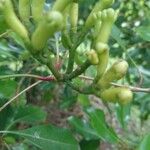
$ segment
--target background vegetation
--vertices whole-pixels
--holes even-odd
[[[120,12],[117,21],[113,27],[110,40],[109,40],[111,60],[110,65],[118,58],[122,58],[127,60],[129,64],[129,70],[124,80],[120,80],[118,84],[127,84],[133,87],[134,94],[134,98],[131,104],[124,106],[117,104],[105,104],[98,98],[92,95],[88,96],[70,88],[67,84],[60,84],[53,82],[43,82],[33,78],[25,77],[1,79],[3,75],[24,74],[35,74],[41,76],[47,76],[51,73],[48,68],[40,63],[30,56],[22,41],[18,35],[9,30],[2,15],[0,13],[0,89],[0,103],[1,109],[7,102],[14,101],[5,108],[0,110],[0,150],[19,150],[52,150],[75,150],[79,149],[84,150],[104,150],[108,149],[113,150],[136,150],[150,150],[150,88],[150,37],[150,0],[116,0],[113,8],[119,8]],[[96,0],[80,0],[80,19],[78,25],[79,31],[82,26]],[[80,57],[76,58],[76,63],[81,64],[85,58],[85,51],[89,48],[91,36],[89,33],[82,44],[78,48],[78,52]],[[50,48],[54,48],[54,54],[58,45],[60,53],[66,53],[60,41],[58,32],[55,37],[49,41]],[[82,86],[87,84],[91,81],[83,79],[77,78],[73,82]],[[84,75],[92,77],[96,74],[94,70],[91,66]],[[36,86],[25,91],[18,97],[13,97],[28,87],[30,87],[36,82]],[[60,63],[67,64],[66,59],[60,57]],[[54,1],[48,0],[45,9]],[[54,58],[53,62],[58,62]],[[61,69],[65,69],[65,64]]]

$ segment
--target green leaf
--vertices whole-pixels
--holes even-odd
[[[9,35],[16,43],[17,44],[21,46],[22,46],[22,48],[26,49],[23,41],[20,37],[21,36],[17,36],[19,35],[14,32],[10,32]]]
[[[149,150],[150,148],[150,134],[148,135],[146,135],[143,139],[139,146],[138,150]]]
[[[14,96],[17,86],[17,85],[16,81],[12,80],[2,80],[4,81],[0,80],[0,94],[2,97],[9,98],[13,96]]]
[[[128,105],[122,106],[118,104],[116,106],[116,112],[117,118],[120,123],[123,129],[124,128],[125,128],[127,124],[128,120],[128,116],[130,116],[130,111],[131,105]]]
[[[137,28],[136,31],[141,38],[146,41],[150,41],[150,25],[148,26],[142,26]]]
[[[2,33],[6,32],[7,28],[7,26],[5,22],[4,18],[1,14],[0,16],[0,34],[4,34]]]
[[[8,144],[15,144],[16,142],[15,138],[11,136],[6,136],[5,138],[4,136],[4,141]]]
[[[28,124],[35,124],[43,122],[46,120],[46,112],[41,109],[40,107],[34,106],[19,106],[18,108],[16,105],[14,109],[12,106],[8,106],[6,110],[5,108],[0,114],[0,128],[1,130],[4,129],[10,128],[15,124],[19,122],[22,122]]]
[[[89,140],[91,141],[82,140],[80,143],[81,150],[98,150],[98,149],[100,145],[100,141],[98,140]]]
[[[120,29],[115,25],[114,24],[112,30],[111,34],[112,38],[116,40],[117,42],[125,52],[126,48],[126,44],[127,44],[124,39],[123,41],[121,38],[122,33]]]
[[[83,121],[82,121],[76,117],[72,117],[74,116],[68,118],[68,120],[70,125],[74,127],[76,131],[80,133],[86,140],[97,139],[99,139],[99,136],[91,127],[85,120]]]
[[[89,108],[85,111],[88,113],[91,125],[97,132],[97,134],[102,138],[100,139],[105,140],[111,143],[116,143],[118,139],[117,135],[116,134],[113,130],[113,129],[108,126],[105,120],[105,117],[103,111],[99,110],[100,109]]]
[[[72,105],[76,103],[77,99],[77,93],[76,92],[71,89],[73,88],[70,88],[67,84],[66,87],[65,87],[62,95],[61,96],[62,102],[61,100],[60,107],[61,108],[63,109],[71,107]]]
[[[78,96],[78,100],[81,105],[85,107],[88,106],[90,106],[90,101],[88,96],[83,94],[79,94]]]
[[[51,125],[40,125],[42,126],[38,126],[26,129],[27,130],[15,131],[0,131],[0,133],[7,133],[18,135],[23,137],[27,139],[29,142],[37,147],[42,150],[79,150],[79,146],[77,142],[68,130],[66,129],[55,127]]]
[[[41,108],[34,106],[21,106],[16,110],[14,120],[15,124],[17,122],[23,122],[27,123],[32,124],[40,122],[44,122],[46,119],[46,112],[44,112]]]
[[[14,43],[0,42],[0,49],[4,54],[10,52],[8,53],[20,54],[21,52],[19,47],[16,47],[12,44]],[[10,57],[14,57],[14,55],[13,55]]]
[[[4,130],[6,127],[7,126],[10,124],[13,114],[14,113],[12,107],[9,105],[7,108],[0,112],[0,130]],[[7,101],[7,100],[2,98],[2,100],[0,97],[0,106],[4,105]]]

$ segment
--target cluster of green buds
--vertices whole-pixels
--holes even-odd
[[[42,52],[46,48],[49,38],[53,37],[56,32],[67,30],[66,21],[67,23],[69,19],[70,27],[75,35],[77,30],[79,7],[79,0],[56,0],[53,5],[49,10],[44,10],[45,0],[17,0],[18,5],[17,6],[18,10],[15,10],[12,0],[0,0],[0,13],[2,13],[9,28],[13,30],[17,34],[21,37],[32,53],[30,54],[38,54]],[[107,68],[109,60],[109,49],[108,42],[112,27],[117,18],[118,14],[118,10],[111,9],[111,5],[114,3],[114,0],[99,0],[96,4],[85,22],[83,31],[89,31],[92,27],[93,31],[93,42],[91,47],[91,51],[87,52],[87,58],[90,64],[94,65],[97,72],[94,82],[96,89],[98,94],[103,100],[113,102],[118,102],[122,104],[129,103],[132,99],[133,95],[129,88],[115,87],[111,86],[111,82],[119,80],[124,77],[128,69],[128,63],[124,60],[119,60],[115,63],[108,69]],[[53,69],[54,74],[57,74],[55,70]],[[79,75],[81,71],[79,68],[79,73],[76,74]],[[74,73],[70,76],[74,78]],[[83,70],[86,68],[83,64]],[[70,61],[72,65],[73,60],[70,60]],[[67,73],[71,73],[67,69]],[[69,44],[72,46],[74,43]],[[69,58],[72,59],[72,57]]]
[[[128,69],[128,63],[124,60],[119,60],[113,64],[104,74],[99,80],[98,79],[97,86],[102,90],[99,93],[100,97],[104,100],[106,100],[112,102],[119,102],[121,104],[127,104],[132,101],[133,95],[130,89],[122,87],[111,87],[111,82],[113,81],[117,81],[123,78],[125,75]]]
[[[111,0],[102,0],[98,2],[97,3],[88,18],[85,24],[87,28],[94,26],[94,37],[93,48],[90,53],[89,51],[88,53],[88,57],[92,64],[96,66],[97,70],[97,75],[94,81],[96,85],[96,89],[99,97],[103,100],[116,103],[117,102],[121,104],[127,104],[132,101],[133,95],[130,89],[122,87],[113,87],[110,82],[116,81],[121,79],[126,75],[128,68],[128,63],[124,60],[119,60],[116,62],[108,69],[107,68],[109,60],[109,49],[108,42],[112,28],[113,25],[117,18],[119,11],[111,8],[107,8],[112,5],[113,1]],[[93,49],[95,50],[93,53]]]
[[[53,36],[55,32],[60,31],[63,29],[64,23],[64,16],[63,14],[65,10],[68,6],[69,5],[71,13],[72,14],[70,20],[72,27],[76,28],[77,20],[78,4],[76,1],[70,0],[58,0],[56,1],[51,9],[47,11],[44,8],[45,0],[19,0],[18,3],[18,9],[16,12],[12,0],[0,0],[0,10],[3,15],[5,19],[5,20],[9,27],[11,29],[21,37],[25,43],[31,46],[32,52],[36,53],[39,52],[44,49],[46,45],[49,38]],[[32,32],[29,26],[32,24],[33,27],[34,25],[34,29]],[[18,12],[18,14],[15,13]]]
[[[2,13],[4,16],[6,22],[11,29],[15,32],[24,40],[26,41],[24,42],[29,42],[29,36],[28,32],[26,28],[21,22],[18,18],[16,14],[15,13],[13,5],[11,0],[0,0],[0,9]]]

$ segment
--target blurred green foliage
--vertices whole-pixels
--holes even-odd
[[[64,142],[65,147],[61,148],[65,150],[69,147],[65,146],[70,143],[69,149],[75,150],[79,149],[80,144],[81,150],[96,150],[101,142],[102,140],[114,143],[118,142],[118,146],[121,140],[115,132],[107,122],[103,110],[94,108],[90,103],[93,99],[78,93],[73,90],[66,85],[58,85],[54,83],[43,82],[26,93],[14,103],[1,112],[0,111],[0,132],[4,138],[4,145],[6,144],[13,147],[12,150],[28,150],[32,147],[32,150],[39,150],[37,149],[47,150],[51,148],[51,147],[45,145],[51,144],[52,147],[56,149],[60,149]],[[120,13],[117,22],[113,28],[109,42],[110,47],[111,63],[117,58],[123,58],[128,61],[130,68],[127,76],[125,80],[120,82],[125,83],[135,86],[140,86],[147,89],[150,85],[150,0],[117,0],[113,6],[115,9],[119,9]],[[8,29],[3,17],[0,12],[0,75],[22,74],[25,73],[37,74],[43,76],[48,76],[50,73],[48,69],[30,56],[27,51],[21,39],[14,33],[9,30]],[[150,95],[145,93],[135,93],[133,103],[129,106],[123,107],[118,105],[114,107],[117,120],[117,126],[120,122],[119,128],[124,131],[128,130],[127,126],[129,122],[132,108],[137,108],[140,114],[134,117],[140,118],[140,128],[146,127],[146,123],[150,118]],[[80,118],[70,115],[68,122],[72,130],[71,131],[65,129],[54,127],[50,125],[45,128],[42,124],[46,123],[46,112],[38,106],[33,106],[35,105],[46,106],[51,104],[55,99],[59,101],[58,106],[59,109],[67,111],[77,103],[79,103],[84,115]],[[0,80],[0,107],[17,93],[36,81],[36,80],[28,78],[14,78],[10,80]],[[125,148],[138,148],[138,150],[149,150],[150,144],[150,136],[143,133],[142,132],[137,134],[133,132],[128,132],[129,136],[124,134],[123,135],[123,143],[128,144]],[[80,20],[78,26],[82,26],[93,6],[97,0],[79,0],[80,6]],[[85,59],[83,55],[90,44],[91,35],[89,34],[84,40],[84,42],[78,47],[78,51],[81,57],[77,58],[79,63]],[[20,128],[25,130],[21,131],[17,131],[9,134],[1,131],[3,130],[7,131],[10,129],[17,130]],[[86,75],[93,76],[95,73],[92,67],[87,70]],[[73,81],[79,85],[87,84],[81,80],[77,79]],[[72,135],[77,135],[79,141],[78,144],[76,140]],[[53,0],[47,0],[47,4],[51,4]],[[55,45],[56,39],[49,42]],[[136,139],[130,141],[130,136],[133,136]],[[19,139],[18,134],[26,140]],[[60,42],[60,47],[62,47],[62,53],[64,53],[62,45]],[[53,141],[58,142],[58,145],[53,144]],[[37,130],[39,135],[35,135]],[[24,129],[27,127],[32,127],[28,129]],[[62,138],[59,134],[63,134]],[[40,126],[34,126],[35,124]],[[48,134],[49,131],[52,134]],[[33,145],[37,147],[36,149]]]

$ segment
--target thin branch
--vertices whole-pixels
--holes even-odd
[[[55,39],[56,51],[56,62],[58,65],[59,61],[59,43],[58,38],[55,34]]]
[[[10,31],[7,31],[5,32],[1,34],[0,33],[0,38],[2,38],[7,35]]]
[[[70,82],[66,82],[68,86],[69,86],[74,90],[82,94],[91,95],[89,94],[94,94],[93,89],[91,85],[83,87],[77,86]]]
[[[126,51],[126,49],[124,49],[126,53],[126,54],[129,58],[135,67],[137,71],[139,77],[139,81],[137,85],[134,86],[141,86],[143,83],[143,76],[139,68],[136,63],[133,59]]]
[[[22,77],[19,82],[16,90],[16,94],[18,94],[24,81],[25,81],[26,77]],[[31,74],[32,70],[36,68],[38,66],[36,65],[32,65],[34,66],[30,65],[32,66],[28,69],[30,70],[26,70],[26,66],[27,68],[26,64],[27,64],[29,63],[25,63],[25,69],[24,72],[28,72],[25,74]],[[24,74],[26,73],[21,73]],[[17,100],[17,99],[16,98],[16,100]]]
[[[5,108],[17,98],[25,92],[37,85],[43,81],[38,81],[28,87],[26,88],[15,96],[6,103],[1,107],[0,108],[0,112]]]
[[[2,75],[1,74],[0,79],[12,78],[21,77],[27,77],[36,78],[37,79],[41,77],[41,76],[30,74],[15,74],[11,75]]]
[[[85,70],[92,64],[88,61],[89,60],[85,61],[82,65],[77,67],[73,72],[66,76],[66,79],[69,80],[70,80],[80,75],[85,72]]]
[[[58,71],[54,66],[51,60],[50,59],[46,65],[47,65],[47,66],[55,77],[58,81],[62,79],[61,75]]]
[[[84,31],[84,29],[83,29],[83,33],[82,31],[80,35],[77,39],[77,41],[75,41],[75,45],[72,46],[69,51],[69,59],[66,73],[67,74],[71,73],[73,69],[74,65],[74,61],[77,47],[82,43],[85,36],[86,36],[87,32]]]
[[[111,85],[118,87],[125,87],[130,89],[131,91],[135,92],[139,92],[150,93],[150,88],[143,88],[130,86],[126,85],[122,85],[114,83],[111,83]]]
[[[139,83],[136,85],[140,87],[140,85],[141,87],[144,81],[144,78],[142,74],[142,73],[138,67],[139,76],[140,80],[139,78]]]
[[[79,78],[92,81],[94,80],[94,78],[86,76],[80,75]]]
[[[12,78],[21,77],[28,77],[35,78],[39,80],[46,81],[54,81],[55,80],[54,76],[49,76],[45,77],[32,74],[15,74],[11,75],[4,75],[0,76],[0,79]]]
[[[136,92],[150,93],[150,88],[144,88],[132,86],[127,85],[123,85],[115,83],[111,83],[111,85],[118,87],[122,87],[129,88],[131,91]],[[93,81],[94,79],[94,78],[86,76],[80,75],[79,77],[82,79]]]
[[[7,143],[5,141],[4,144],[7,149],[7,150],[11,150],[11,149]]]
[[[68,65],[66,73],[69,74],[73,69],[74,65],[74,61],[75,53],[76,49],[70,49],[69,52],[69,56]]]
[[[46,65],[52,73],[56,79],[56,80],[60,81],[62,77],[61,76],[61,75],[55,67],[51,59],[52,58],[47,58],[49,57],[45,58],[43,56],[39,55],[38,56],[33,54],[32,52],[32,56],[41,63]]]

